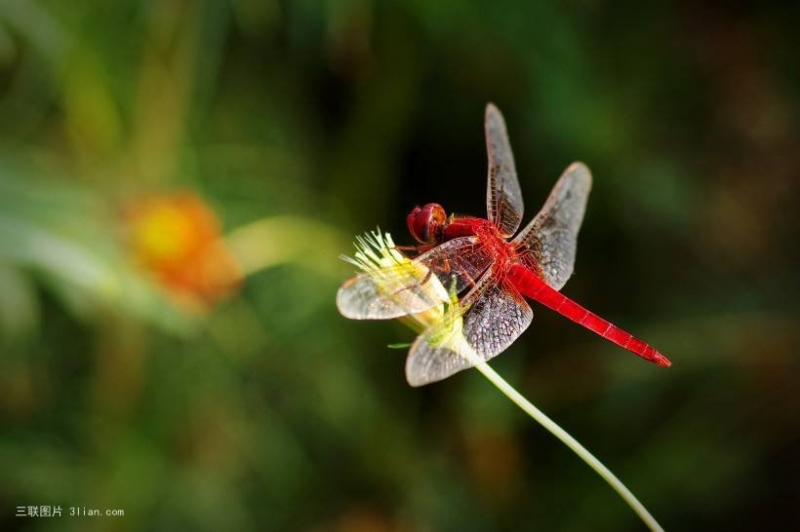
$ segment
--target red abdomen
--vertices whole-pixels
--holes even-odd
[[[604,338],[645,359],[663,367],[668,367],[672,364],[665,356],[643,341],[635,337],[586,309],[551,287],[530,270],[520,264],[513,264],[509,269],[507,278],[522,295],[533,299]]]

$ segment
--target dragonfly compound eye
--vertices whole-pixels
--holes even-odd
[[[415,207],[407,218],[407,224],[412,237],[422,244],[434,244],[441,238],[441,234],[447,220],[446,214],[443,208],[439,204],[432,203],[421,207]]]

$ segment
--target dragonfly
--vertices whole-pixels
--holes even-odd
[[[360,274],[344,283],[337,293],[337,307],[344,316],[353,319],[393,319],[425,312],[446,302],[441,290],[431,290],[430,285],[436,282],[459,299],[444,315],[425,329],[411,346],[406,362],[406,378],[413,387],[438,381],[492,358],[506,350],[531,324],[533,313],[525,298],[535,301],[638,356],[663,367],[669,367],[672,363],[653,347],[588,310],[560,292],[574,270],[578,236],[592,183],[591,173],[585,164],[576,161],[564,171],[541,209],[525,228],[518,232],[524,213],[523,200],[504,118],[498,108],[491,103],[486,106],[484,125],[488,158],[487,218],[447,215],[443,207],[436,203],[415,207],[407,217],[407,226],[417,245],[413,247],[412,268],[391,265]],[[457,318],[465,342],[455,344],[438,341]],[[470,349],[470,356],[460,351]]]

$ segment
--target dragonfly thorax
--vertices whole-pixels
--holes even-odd
[[[514,245],[507,241],[502,235],[496,225],[486,220],[480,220],[484,222],[476,227],[475,234],[478,238],[481,245],[486,251],[486,253],[494,258],[494,268],[498,271],[503,271],[516,255]]]

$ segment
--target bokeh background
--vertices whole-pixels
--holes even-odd
[[[415,205],[436,200],[453,212],[485,213],[484,105],[493,100],[506,116],[529,215],[534,215],[562,170],[575,160],[586,161],[595,177],[573,278],[564,293],[652,343],[675,362],[669,371],[649,365],[535,304],[535,323],[493,366],[618,473],[668,530],[790,530],[800,528],[800,395],[798,387],[800,252],[798,9],[771,3],[571,1],[553,5],[531,2],[120,0],[1,0],[0,5],[0,529],[9,531],[270,530],[353,532],[642,530],[642,524],[614,492],[559,442],[523,415],[474,371],[419,390],[403,382],[404,352],[386,346],[413,338],[399,323],[350,323],[335,312],[334,291],[353,269],[337,257],[352,251],[352,236],[378,226],[408,244],[404,216]],[[20,505],[61,505],[62,518],[15,518]],[[68,517],[70,507],[125,510],[125,517]]]

